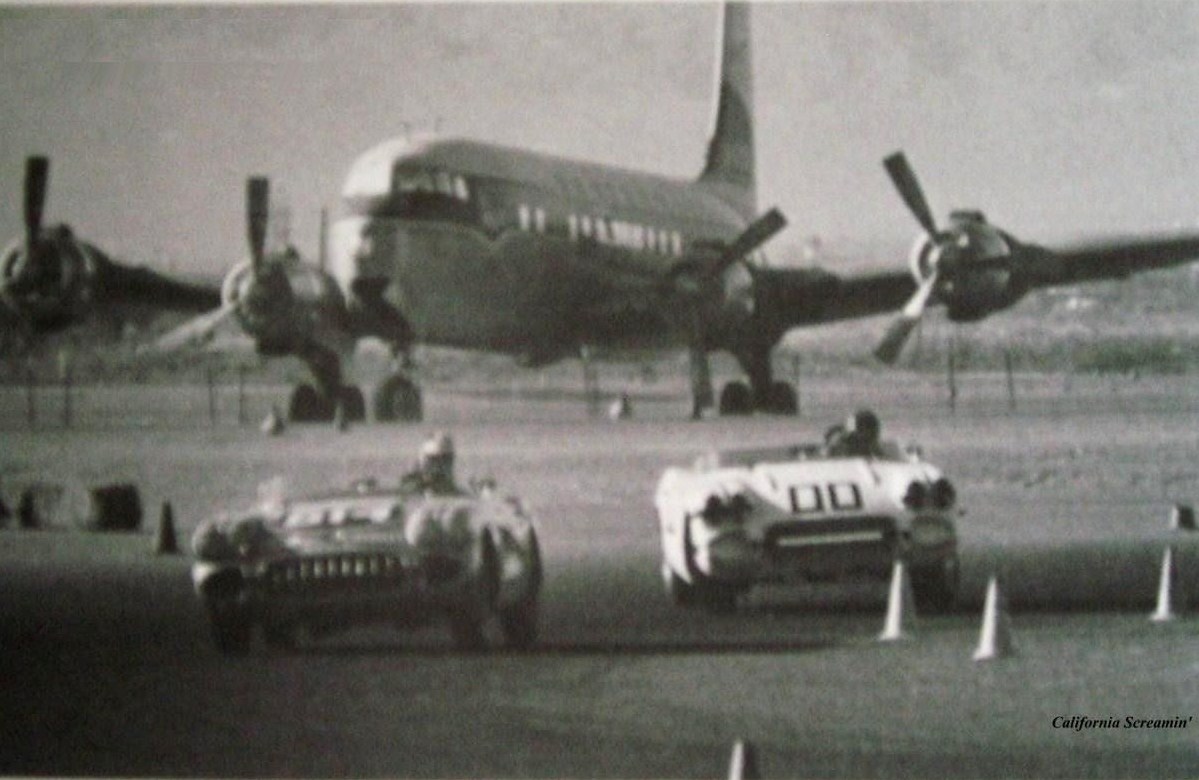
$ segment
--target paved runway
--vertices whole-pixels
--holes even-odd
[[[280,656],[258,648],[250,658],[230,660],[216,654],[188,580],[186,559],[153,557],[148,536],[96,536],[70,530],[0,531],[0,716],[0,773],[69,775],[713,777],[723,775],[734,739],[755,740],[764,776],[863,777],[921,776],[1194,777],[1199,771],[1198,618],[1187,614],[1164,626],[1148,622],[1163,548],[1174,543],[1183,589],[1199,604],[1199,552],[1192,541],[1166,530],[1163,482],[1193,458],[1195,444],[1172,418],[1145,422],[1118,443],[1102,425],[1071,426],[1048,420],[1023,424],[1016,448],[1007,440],[982,441],[976,426],[931,424],[914,434],[960,482],[965,590],[959,612],[918,621],[901,644],[880,644],[884,589],[758,594],[750,608],[726,617],[678,611],[663,596],[650,494],[660,469],[711,443],[780,440],[771,422],[647,423],[619,428],[602,423],[458,425],[465,473],[490,473],[527,499],[540,520],[547,565],[541,644],[531,653],[456,654],[440,629],[407,635],[366,629]],[[252,497],[257,480],[281,472],[299,484],[392,470],[400,453],[412,452],[425,430],[361,428],[341,436],[326,430],[296,430],[278,441],[244,432],[197,436],[187,431],[13,436],[3,466],[8,490],[27,475],[55,469],[104,478],[133,474],[151,506],[172,497],[186,535],[205,508]],[[983,585],[992,572],[1002,573],[1011,604],[1017,656],[990,664],[973,663]],[[1055,717],[1183,718],[1186,728],[1055,729]]]
[[[1019,612],[1014,618],[1018,656],[985,666],[970,661],[978,633],[977,611],[918,621],[900,646],[877,644],[883,609],[861,593],[854,608],[795,604],[719,617],[675,611],[660,593],[651,556],[613,549],[602,556],[552,557],[543,618],[543,642],[533,653],[453,653],[442,630],[405,635],[382,629],[363,630],[280,656],[258,647],[252,658],[225,660],[212,649],[181,558],[155,560],[144,537],[96,541],[74,533],[8,533],[0,536],[5,572],[1,638],[7,670],[0,688],[6,726],[0,737],[0,770],[7,774],[295,776],[715,776],[722,773],[728,747],[738,736],[756,739],[766,776],[1193,776],[1199,765],[1195,726],[1165,731],[1070,732],[1051,727],[1055,715],[1191,717],[1196,699],[1195,623],[1149,624],[1143,611]]]

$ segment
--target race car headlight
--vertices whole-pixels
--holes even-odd
[[[903,502],[904,506],[911,510],[919,510],[925,506],[929,498],[929,491],[925,483],[917,481],[913,481],[908,487],[903,497]]]
[[[956,500],[956,491],[953,485],[945,478],[943,477],[938,479],[932,484],[930,492],[931,505],[936,509],[945,510],[951,508]]]

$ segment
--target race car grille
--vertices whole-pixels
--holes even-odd
[[[373,583],[381,585],[395,585],[403,582],[405,575],[404,566],[397,556],[383,554],[343,554],[307,557],[271,563],[261,577],[262,584],[269,590],[276,592],[346,587],[362,587]]]
[[[767,530],[765,536],[767,549],[774,557],[789,559],[797,557],[825,556],[847,552],[866,557],[881,556],[888,557],[893,554],[896,546],[897,536],[893,518],[880,516],[832,520],[794,521],[775,524]]]

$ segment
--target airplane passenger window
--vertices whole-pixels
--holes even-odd
[[[469,193],[466,181],[461,175],[455,177],[455,194],[460,200],[467,201],[469,198]]]

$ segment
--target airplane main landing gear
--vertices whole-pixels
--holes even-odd
[[[320,393],[313,385],[305,383],[297,386],[293,391],[289,400],[288,419],[294,423],[311,423],[330,422],[334,420],[336,410],[334,400]],[[346,422],[360,422],[365,420],[366,414],[365,400],[360,389],[353,385],[346,385],[341,388],[340,395],[343,417]]]
[[[423,404],[421,392],[418,386],[405,375],[396,373],[390,376],[375,389],[373,402],[376,421],[382,422],[395,421],[408,422],[418,422],[423,419]]]
[[[719,415],[724,416],[745,416],[753,413],[753,398],[750,388],[746,383],[739,381],[733,381],[725,385],[720,395],[719,402]]]

